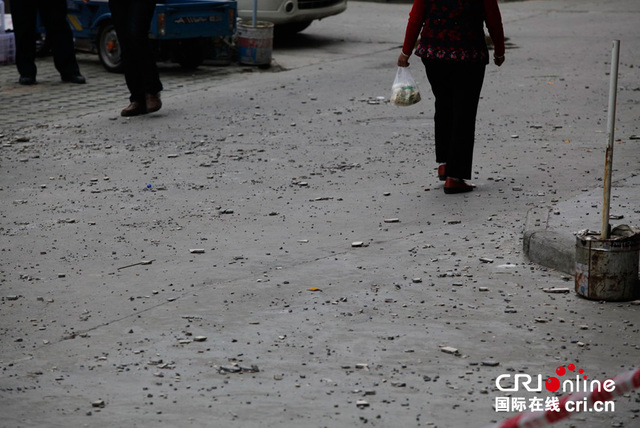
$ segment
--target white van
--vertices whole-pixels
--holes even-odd
[[[272,22],[275,26],[276,33],[285,34],[290,34],[299,32],[305,29],[310,25],[312,21],[338,14],[346,10],[347,4],[347,0],[257,0],[257,20]],[[254,0],[237,0],[237,9],[238,17],[244,20],[251,20],[253,16],[253,12]]]

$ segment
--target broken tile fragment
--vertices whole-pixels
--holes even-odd
[[[448,346],[444,346],[440,348],[442,352],[449,354],[455,355],[459,355],[459,350],[456,348]]]

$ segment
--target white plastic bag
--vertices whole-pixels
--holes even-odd
[[[398,69],[392,87],[392,94],[390,100],[391,103],[398,106],[409,106],[418,103],[421,99],[419,89],[417,83],[411,74],[408,67],[398,67]]]

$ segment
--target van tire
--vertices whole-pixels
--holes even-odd
[[[112,22],[107,21],[99,29],[97,40],[97,45],[99,58],[102,64],[107,71],[115,73],[120,73],[124,71],[124,66],[122,62],[120,46],[116,34],[115,29]]]

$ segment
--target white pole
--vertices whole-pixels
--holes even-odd
[[[605,163],[604,190],[604,197],[602,219],[602,224],[601,239],[609,239],[610,233],[609,218],[611,194],[612,165],[613,161],[614,137],[616,104],[618,72],[620,41],[614,39],[613,46],[610,79],[610,88],[608,112],[608,145],[606,150]]]
[[[252,26],[255,27],[257,26],[257,0],[253,0],[253,7],[252,22]]]
[[[5,22],[4,24],[5,19],[5,15],[4,2],[1,0],[0,1],[0,33],[3,34],[5,33]]]

